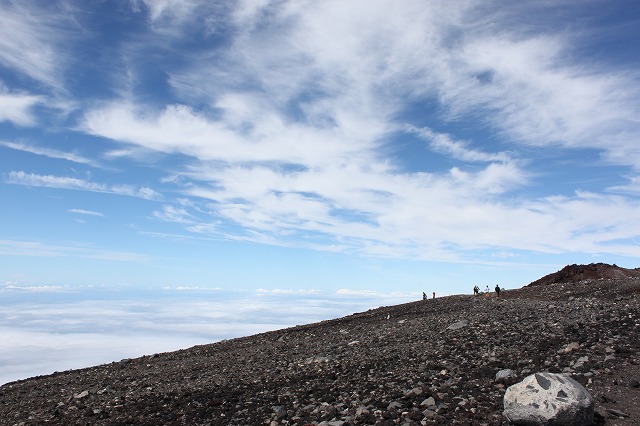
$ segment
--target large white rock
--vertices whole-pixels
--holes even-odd
[[[587,390],[572,378],[559,374],[544,372],[534,374],[527,377],[522,381],[509,387],[506,391],[504,398],[504,416],[512,423],[516,425],[551,425],[584,426],[592,424],[594,416],[594,400]]]

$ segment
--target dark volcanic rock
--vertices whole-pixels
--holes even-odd
[[[618,267],[616,264],[612,265],[601,263],[594,263],[587,265],[576,265],[576,264],[565,266],[562,270],[545,276],[529,284],[529,286],[548,285],[550,284],[576,282],[588,280],[607,279],[622,279],[627,278],[640,277],[640,268],[630,269]]]
[[[5,425],[418,425],[426,424],[495,425],[508,424],[502,413],[505,388],[536,372],[565,373],[584,386],[596,400],[596,423],[611,425],[640,425],[640,388],[634,385],[640,377],[640,279],[630,278],[537,286],[502,292],[501,297],[453,296],[376,309],[342,318],[212,344],[10,383],[0,387],[0,424]]]

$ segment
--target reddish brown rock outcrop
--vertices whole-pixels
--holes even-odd
[[[556,272],[545,276],[529,284],[529,286],[550,285],[548,284],[563,283],[578,282],[586,280],[611,279],[620,279],[636,277],[640,277],[640,268],[630,269],[603,263],[593,263],[586,265],[580,265],[574,264],[565,266],[562,270]]]

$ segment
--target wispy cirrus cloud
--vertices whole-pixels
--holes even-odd
[[[640,176],[628,176],[628,183],[624,185],[614,186],[608,188],[608,190],[614,192],[623,193],[640,194]]]
[[[576,153],[597,150],[598,166],[640,167],[640,151],[632,142],[640,137],[637,100],[640,89],[638,73],[579,55],[576,49],[598,37],[588,29],[548,22],[548,5],[467,1],[452,6],[450,2],[390,1],[330,2],[239,2],[225,6],[198,1],[130,1],[131,19],[139,19],[139,33],[122,39],[111,51],[126,70],[105,67],[103,79],[111,84],[110,95],[83,106],[73,130],[103,140],[109,160],[156,164],[166,159],[171,177],[161,183],[174,186],[178,197],[161,199],[166,203],[149,217],[179,225],[192,234],[271,244],[378,255],[460,259],[478,249],[552,251],[572,250],[588,240],[587,250],[635,253],[635,249],[609,239],[622,224],[599,228],[589,213],[569,212],[569,204],[612,204],[628,217],[636,210],[633,185],[609,185],[627,198],[604,193],[586,199],[578,187],[554,192],[545,175],[534,169],[536,150],[558,146]],[[160,200],[160,194],[147,187],[108,185],[68,177],[12,172],[6,182],[111,193]],[[98,167],[84,156],[12,142],[3,146]],[[15,18],[28,37],[36,37],[31,25],[44,14],[42,8],[30,18]],[[576,6],[562,1],[555,13],[572,17]],[[60,68],[52,59],[38,67],[54,77]],[[153,81],[139,79],[152,63],[159,73]],[[63,30],[48,44],[52,50],[66,34]],[[11,4],[4,16],[15,16],[21,7]],[[7,59],[16,51],[15,43],[4,47]],[[521,25],[522,16],[532,17],[528,25]],[[565,221],[569,214],[579,215],[579,220]],[[524,235],[513,239],[513,228]]]
[[[91,158],[75,154],[75,153],[66,152],[46,147],[42,147],[28,144],[23,142],[7,141],[0,140],[0,146],[4,146],[12,149],[31,153],[36,155],[40,155],[56,159],[61,159],[98,168],[103,168],[98,162]]]
[[[47,175],[40,175],[32,173],[27,173],[23,171],[10,171],[5,180],[6,183],[30,186],[48,187],[55,188],[87,191],[129,196],[151,200],[161,200],[163,195],[148,187],[136,187],[132,185],[108,185],[71,177]]]
[[[43,103],[45,99],[41,96],[22,94],[18,94],[2,93],[0,90],[0,122],[5,121],[11,122],[20,126],[31,126],[36,122],[36,118],[31,109],[35,106]]]
[[[69,209],[68,212],[77,214],[93,216],[104,217],[104,214],[100,212],[93,211],[80,209]]]
[[[546,198],[507,197],[536,183],[537,174],[527,169],[529,159],[510,147],[562,145],[572,149],[602,149],[604,158],[629,148],[612,140],[620,126],[633,133],[626,122],[637,113],[633,96],[640,88],[628,75],[601,67],[584,68],[584,64],[566,54],[575,41],[572,35],[544,25],[538,33],[506,25],[526,7],[484,8],[473,2],[456,5],[407,1],[397,8],[379,0],[363,6],[344,2],[238,4],[230,16],[235,32],[228,45],[215,52],[191,51],[184,67],[169,70],[169,81],[180,99],[204,101],[216,112],[176,103],[150,113],[132,99],[118,100],[87,111],[81,127],[88,133],[108,138],[131,148],[190,157],[190,167],[174,171],[174,182],[193,202],[189,205],[166,206],[153,217],[186,226],[191,232],[218,233],[229,238],[382,255],[451,259],[457,252],[485,247],[549,252],[573,249],[591,238],[588,250],[617,250],[635,254],[634,248],[601,244],[608,236],[586,213],[581,219],[590,225],[578,226],[564,220],[567,208]],[[510,139],[500,152],[483,149],[481,140],[463,139],[403,120],[409,106],[436,102],[438,119],[448,123],[481,116],[485,127]],[[452,161],[450,169],[409,171],[385,154],[394,149],[393,137],[399,134],[418,135],[433,152]],[[230,12],[226,9],[208,9],[200,3],[176,5],[168,1],[152,9],[151,20],[170,19],[174,29],[200,18],[191,13],[197,8],[203,17]],[[606,203],[631,213],[637,203],[601,195],[598,200],[576,194],[568,203]],[[496,33],[487,22],[501,21],[508,30]],[[525,233],[524,238],[512,239],[513,228]],[[632,156],[625,157],[628,164],[636,164]]]
[[[468,141],[454,140],[449,134],[437,133],[427,128],[417,128],[413,126],[408,126],[407,131],[418,135],[429,142],[430,147],[435,151],[449,156],[452,158],[467,162],[500,162],[513,161],[507,153],[487,153],[477,149],[470,148],[471,143]]]
[[[38,241],[32,241],[10,240],[0,240],[0,254],[8,256],[47,257],[72,257],[101,260],[123,262],[143,262],[148,260],[150,257],[142,253],[131,252],[115,250],[109,250],[93,247],[89,245],[76,243],[58,244],[54,244]]]
[[[63,89],[62,77],[65,64],[68,57],[63,48],[65,41],[71,37],[71,29],[75,27],[71,13],[65,13],[70,6],[67,2],[50,3],[45,6],[19,2],[4,2],[0,9],[0,26],[6,36],[0,40],[0,63],[54,89]]]
[[[519,34],[506,34],[499,37],[494,35],[468,41],[460,52],[462,67],[454,71],[461,84],[446,84],[442,94],[454,115],[484,113],[495,128],[524,145],[552,146],[560,144],[570,148],[598,148],[609,156],[625,147],[617,135],[618,131],[638,135],[640,127],[633,122],[640,111],[635,99],[640,88],[637,78],[623,71],[583,67],[582,63],[572,61],[568,51],[572,44],[567,35],[542,35],[523,39]],[[627,158],[627,164],[637,166],[638,156]]]

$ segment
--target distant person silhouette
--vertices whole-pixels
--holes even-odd
[[[497,286],[496,284],[495,290],[497,297],[500,297],[500,293],[501,289],[498,284]]]
[[[425,292],[422,293],[423,297],[423,300],[427,300],[427,296]]]

